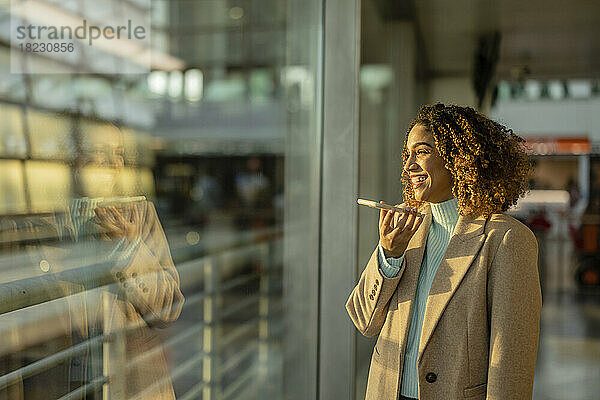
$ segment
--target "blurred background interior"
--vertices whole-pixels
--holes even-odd
[[[536,167],[529,194],[508,212],[535,231],[540,247],[539,267],[544,303],[533,399],[595,399],[600,388],[600,2],[437,0],[114,0],[102,2],[117,13],[148,7],[151,17],[151,44],[155,55],[150,73],[114,74],[101,69],[79,73],[88,60],[29,53],[25,59],[54,65],[58,74],[13,74],[10,68],[10,1],[0,0],[0,291],[2,307],[0,326],[4,337],[27,330],[45,332],[44,318],[52,299],[27,294],[54,272],[46,262],[32,265],[24,255],[40,238],[25,221],[55,213],[80,198],[129,198],[142,195],[154,203],[187,299],[178,321],[159,331],[177,399],[363,399],[374,340],[361,337],[346,315],[344,304],[378,239],[376,212],[356,208],[356,197],[401,203],[401,146],[408,124],[420,105],[439,101],[473,106],[527,138]],[[17,352],[28,361],[16,369],[4,368],[0,389],[15,384],[17,375],[33,376],[70,359],[64,348],[54,348],[50,329],[47,334],[26,336],[2,346],[2,358]],[[94,20],[98,10],[75,1],[35,0],[61,17]],[[101,49],[90,57],[108,57],[121,66],[136,60]],[[110,393],[110,382],[100,376],[94,391]],[[116,362],[104,353],[104,365]],[[47,359],[62,350],[61,359]]]

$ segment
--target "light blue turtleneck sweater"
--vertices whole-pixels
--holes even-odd
[[[412,315],[410,321],[401,382],[401,394],[407,397],[418,398],[418,381],[417,360],[419,344],[427,299],[435,276],[440,263],[444,255],[459,217],[456,197],[440,203],[430,203],[432,212],[432,219],[419,276]],[[379,265],[382,275],[392,278],[397,275],[404,259],[404,255],[398,258],[385,258],[380,242],[379,244]]]

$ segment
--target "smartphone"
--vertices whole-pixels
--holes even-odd
[[[96,206],[97,208],[114,207],[118,210],[125,219],[128,220],[131,218],[132,208],[137,202],[142,202],[146,201],[146,196],[134,196],[132,197],[122,197],[106,198],[99,202]]]
[[[113,206],[118,208],[127,206],[127,205],[135,202],[146,201],[146,196],[134,196],[132,197],[122,197],[108,198],[101,200],[103,201],[98,202],[97,207],[104,207]]]
[[[407,211],[401,208],[392,206],[378,202],[359,198],[357,201],[358,204],[373,208],[380,209],[397,211],[398,212],[403,213]],[[418,213],[418,216],[425,216],[421,213]]]

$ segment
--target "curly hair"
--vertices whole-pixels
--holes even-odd
[[[408,128],[402,151],[403,166],[408,158],[407,144],[408,134],[415,125],[422,125],[432,134],[436,142],[436,147],[444,161],[445,168],[449,170],[453,178],[452,192],[457,201],[460,215],[482,215],[487,218],[493,213],[500,213],[509,209],[522,196],[529,190],[529,179],[533,171],[534,165],[523,144],[525,140],[506,127],[492,120],[470,107],[438,104],[422,106]],[[404,185],[404,202],[412,207],[420,207],[423,203],[415,199],[412,185],[408,174],[403,168],[401,180]]]

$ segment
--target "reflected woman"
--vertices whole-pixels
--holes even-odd
[[[404,203],[398,205],[404,212],[381,211],[379,222],[380,240],[347,302],[346,308],[357,329],[365,336],[378,337],[372,356],[366,394],[366,400],[428,399],[531,399],[539,335],[539,324],[542,302],[537,263],[538,244],[532,230],[505,213],[528,190],[528,182],[533,166],[521,145],[524,140],[505,127],[469,107],[436,104],[423,106],[410,125],[403,152]]]
[[[81,146],[75,167],[75,182],[81,196],[72,200],[63,212],[30,216],[27,220],[28,229],[18,233],[28,240],[26,249],[28,260],[21,270],[28,271],[30,265],[37,266],[32,296],[22,289],[23,299],[35,306],[17,310],[11,337],[0,353],[0,375],[5,375],[4,383],[0,385],[0,399],[49,399],[64,398],[94,400],[109,397],[119,399],[168,400],[175,399],[168,363],[157,328],[163,328],[178,320],[184,300],[180,287],[180,278],[173,262],[167,240],[153,203],[142,198],[117,198],[117,182],[124,167],[122,133],[117,126],[106,124],[102,130],[93,131],[88,145]],[[47,366],[30,373],[32,363],[45,362]],[[23,281],[19,279],[10,286],[19,287]]]

